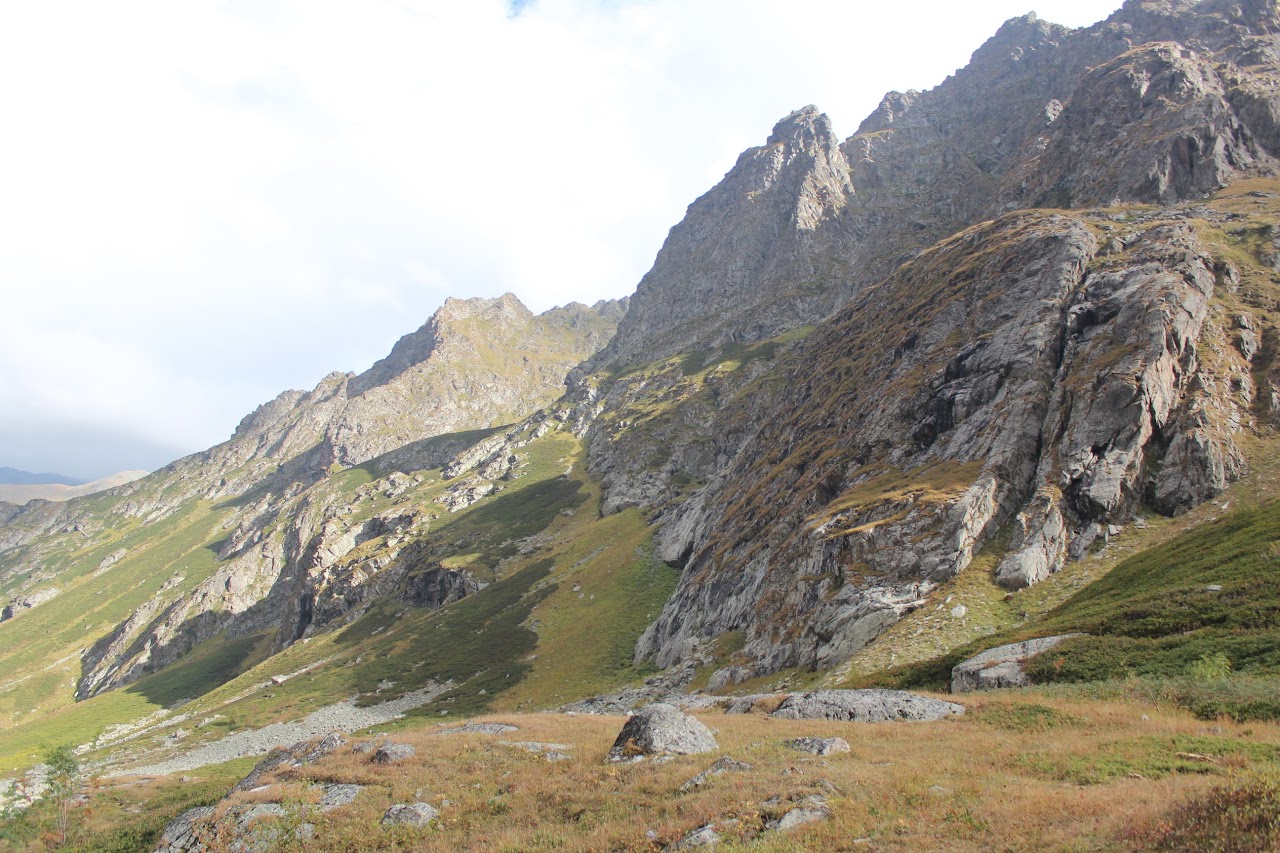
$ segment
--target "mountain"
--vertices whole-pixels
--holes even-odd
[[[69,486],[75,486],[82,485],[85,481],[59,474],[49,473],[33,473],[0,465],[0,485],[46,485],[53,484]]]
[[[957,73],[929,92],[893,93],[845,140],[815,106],[793,111],[686,212],[629,300],[531,313],[514,299],[451,301],[366,373],[329,375],[312,392],[289,391],[247,416],[228,442],[99,496],[0,509],[0,672],[0,765],[29,766],[39,744],[72,738],[108,772],[180,773],[262,752],[287,733],[402,727],[487,712],[618,712],[659,699],[701,708],[775,709],[782,690],[879,686],[947,691],[953,666],[978,653],[1033,639],[1044,652],[1000,673],[1040,692],[968,699],[966,720],[919,730],[910,776],[885,781],[897,805],[870,808],[833,786],[670,814],[665,790],[644,765],[602,775],[591,760],[570,759],[563,777],[522,777],[453,813],[466,828],[496,832],[510,792],[532,786],[555,804],[554,826],[619,819],[572,808],[583,790],[610,789],[676,844],[678,821],[776,832],[783,803],[802,801],[846,838],[882,835],[885,808],[921,823],[904,850],[944,837],[958,850],[1014,847],[1007,822],[979,816],[1003,798],[1099,848],[1120,847],[1188,817],[1154,812],[1176,792],[1231,801],[1179,776],[1152,794],[1154,778],[1244,765],[1275,769],[1280,602],[1274,585],[1280,373],[1280,10],[1259,0],[1131,0],[1107,21],[1074,31],[1027,16],[1009,21]],[[1007,745],[1021,736],[1018,760],[967,768],[987,786],[979,798],[928,809],[929,743]],[[761,722],[732,726],[734,745],[788,777]],[[373,770],[315,752],[326,765],[310,782],[380,784]],[[522,714],[518,722],[555,739],[576,736],[565,720]],[[1149,827],[1094,820],[1142,797]],[[487,745],[457,761],[488,775],[507,761]],[[1209,733],[1187,713],[1259,725]],[[1116,784],[1073,812],[1083,785]],[[654,843],[617,839],[599,828],[601,850]],[[1043,734],[1064,754],[1022,754]],[[507,847],[553,846],[544,836],[521,835]],[[521,741],[540,756],[570,749]],[[874,767],[876,729],[859,766]],[[945,798],[965,779],[937,783]]]

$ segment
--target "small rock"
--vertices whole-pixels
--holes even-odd
[[[958,605],[952,609],[951,612],[952,617],[957,618],[963,618],[967,613],[967,607],[963,605]]]
[[[405,804],[397,804],[390,807],[385,813],[382,820],[383,826],[404,825],[418,827],[427,826],[439,818],[439,811],[429,804],[420,802]]]
[[[851,748],[847,741],[838,737],[827,738],[809,737],[803,737],[786,742],[788,746],[795,750],[821,756],[825,756],[837,752],[850,752]]]
[[[1205,587],[1205,592],[1221,592],[1224,588],[1220,585],[1216,584],[1210,584]]]
[[[393,742],[387,742],[380,745],[375,751],[372,759],[373,763],[382,765],[398,763],[416,755],[416,750],[411,745]]]
[[[678,841],[666,847],[664,851],[679,851],[719,845],[721,838],[715,830],[714,824],[708,824],[691,831]]]

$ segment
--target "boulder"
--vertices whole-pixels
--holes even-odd
[[[607,761],[614,762],[637,760],[650,755],[683,754],[696,754],[710,752],[719,748],[710,730],[698,720],[682,712],[674,706],[662,703],[655,703],[640,710],[627,721],[607,756]]]
[[[1069,639],[1084,635],[1076,633],[1035,639],[996,647],[966,660],[952,669],[951,692],[958,693],[1002,688],[1027,686],[1031,683],[1022,668],[1023,663],[1032,656],[1052,648]]]
[[[821,719],[856,722],[913,721],[933,721],[965,713],[962,705],[896,690],[870,689],[866,690],[832,690],[789,695],[771,716],[784,719]]]

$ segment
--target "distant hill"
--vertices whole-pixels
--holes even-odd
[[[45,482],[13,483],[6,481],[0,483],[0,501],[21,505],[31,500],[40,499],[52,501],[64,501],[113,488],[143,477],[150,472],[138,470],[120,472],[86,483]],[[3,468],[3,472],[15,472],[10,468]],[[58,475],[28,475],[56,477]],[[17,470],[16,474],[26,474]]]
[[[68,486],[78,486],[84,484],[84,480],[53,473],[34,473],[13,468],[0,466],[0,485],[47,485],[54,484]]]

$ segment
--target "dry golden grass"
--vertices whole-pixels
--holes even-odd
[[[722,830],[726,850],[1124,850],[1172,804],[1234,777],[1279,767],[1280,725],[1208,724],[1181,713],[1129,704],[992,694],[965,697],[966,717],[935,723],[856,724],[777,720],[761,715],[699,714],[718,736],[720,753],[609,767],[601,762],[624,720],[616,716],[504,715],[487,718],[520,726],[509,735],[434,734],[434,728],[395,732],[393,739],[416,746],[415,757],[387,768],[345,749],[274,781],[284,786],[233,800],[245,804],[283,794],[295,804],[311,800],[301,782],[353,782],[368,786],[351,806],[306,818],[316,824],[315,836],[305,842],[289,840],[280,848],[314,851],[381,850],[455,851],[659,850],[701,825],[738,819],[739,825]],[[763,822],[786,809],[762,805],[773,796],[798,799],[813,793],[827,798],[834,818],[785,833],[758,833]],[[441,811],[439,826],[426,830],[383,830],[379,820],[389,804],[428,801]],[[802,735],[841,736],[851,743],[852,753],[819,758],[791,751],[784,741]],[[682,794],[679,788],[722,754],[750,763],[753,770],[715,776],[701,788]],[[499,742],[506,739],[571,744],[571,760],[556,763]]]

